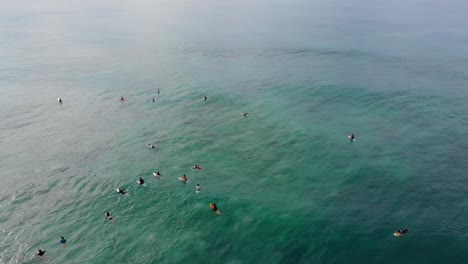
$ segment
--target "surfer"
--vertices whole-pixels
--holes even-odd
[[[216,213],[217,215],[221,215],[221,213],[218,209],[216,205],[217,204],[211,203],[210,204],[210,209]]]
[[[125,101],[124,97],[121,97],[120,100],[121,102],[125,102]]]
[[[195,165],[194,164],[193,169],[200,170],[202,170],[201,167],[197,166],[199,165]]]
[[[144,184],[144,180],[140,177],[138,182],[139,182],[140,185],[143,185]]]
[[[204,96],[204,100],[206,101],[208,99],[207,96]]]
[[[162,176],[159,171],[155,173],[153,172],[154,177],[157,177],[158,178]]]
[[[187,176],[184,174],[182,178],[186,183],[188,180]]]
[[[125,195],[127,192],[123,189],[119,189],[121,188],[117,189],[117,192],[123,195]]]
[[[155,102],[156,100],[154,96],[152,99],[152,102]]]
[[[66,246],[66,240],[62,235],[61,238],[60,242],[65,248]]]
[[[58,100],[59,104],[62,104],[62,100],[59,96]]]
[[[112,222],[113,220],[113,218],[108,211],[107,213],[106,211],[105,215],[106,219]]]
[[[197,192],[201,191],[201,188],[199,184],[196,185],[196,190]]]
[[[246,112],[242,114],[244,115],[242,116],[247,117],[248,115],[248,113]]]
[[[160,89],[158,87],[157,91],[157,94],[160,94]]]
[[[153,149],[154,149],[156,148],[157,147],[151,144],[147,144],[147,147]]]
[[[404,230],[399,230],[393,234],[396,236],[398,236],[398,237],[403,235],[407,233],[408,231],[409,233],[409,229],[402,229]]]
[[[47,252],[40,249],[39,248],[36,254],[39,256],[42,256]]]

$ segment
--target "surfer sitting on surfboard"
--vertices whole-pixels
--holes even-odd
[[[187,182],[188,180],[187,176],[184,174],[182,178],[183,181]]]
[[[153,176],[155,177],[159,177],[158,178],[162,176],[159,171],[155,173],[153,171]]]
[[[38,249],[37,253],[35,253],[39,256],[43,256],[46,252],[45,250]]]
[[[348,135],[348,139],[349,138],[351,142],[354,141],[355,141],[355,137],[353,133],[350,135]]]
[[[196,186],[196,192],[200,192],[201,188],[201,187],[198,183]]]
[[[407,233],[408,231],[409,233],[409,229],[402,229],[404,230],[399,230],[394,233],[394,235],[398,237],[403,235]]]
[[[144,184],[144,180],[140,177],[138,182],[141,186],[142,185]]]
[[[60,242],[65,248],[66,246],[66,240],[62,235],[61,238]]]
[[[120,100],[121,102],[125,102],[125,101],[124,97],[121,97]]]

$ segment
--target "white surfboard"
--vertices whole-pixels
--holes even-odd
[[[356,139],[351,139],[351,136],[348,135],[348,139],[353,140],[351,141],[356,141]]]
[[[189,182],[189,180],[187,180],[185,181],[183,177],[178,177],[179,180],[185,183],[185,182]]]

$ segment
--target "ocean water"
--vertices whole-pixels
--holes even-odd
[[[463,1],[276,1],[212,1],[43,1],[0,2],[0,231],[0,263],[360,263],[468,263],[468,197],[466,193],[468,186],[468,49],[466,5]],[[223,215],[218,216],[208,209],[208,203],[216,203]],[[411,231],[398,239],[391,234],[402,227]],[[116,188],[126,188],[132,196],[126,197],[114,193]],[[113,224],[103,218],[107,210],[116,218]],[[45,258],[34,256],[38,247],[47,251]],[[186,174],[191,182],[183,184],[176,177]],[[66,249],[59,244],[61,234],[69,241]],[[345,136],[354,132],[358,141],[351,143]],[[146,180],[147,186],[136,185],[139,176]],[[148,143],[157,144],[159,150],[146,149]],[[164,177],[154,179],[153,171],[160,171]],[[199,183],[203,191],[195,193],[195,184]],[[190,170],[195,163],[204,171]],[[128,102],[118,102],[122,95]]]

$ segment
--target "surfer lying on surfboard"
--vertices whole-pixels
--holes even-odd
[[[210,206],[211,210],[215,212],[216,214],[221,215],[221,213],[218,209],[215,203],[210,203]]]
[[[350,135],[348,135],[348,139],[349,138],[351,142],[356,141],[355,138],[355,137],[353,133]]]
[[[202,168],[197,165],[195,165],[194,164],[193,169],[198,170],[202,170]]]
[[[184,182],[188,182],[188,179],[186,175],[185,174],[181,177],[178,177],[178,179]]]
[[[409,233],[409,229],[402,229],[404,230],[399,230],[394,233],[394,236],[399,237],[407,233],[408,231]]]
[[[128,192],[124,189],[119,189],[121,188],[115,190],[117,191],[117,192],[123,195],[126,195],[127,193]]]

